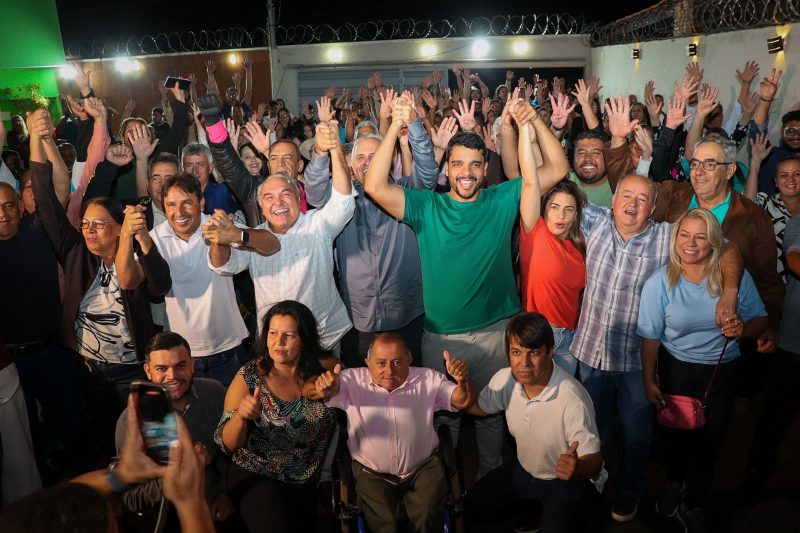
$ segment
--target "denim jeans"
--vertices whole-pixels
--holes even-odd
[[[610,441],[615,412],[615,402],[619,420],[620,451],[621,461],[618,470],[617,487],[622,494],[638,497],[644,494],[646,489],[646,468],[652,435],[653,406],[648,402],[644,392],[642,371],[617,372],[595,369],[579,361],[578,367],[581,381],[589,394],[594,405],[598,430],[601,441],[601,450],[607,465],[614,459],[610,453]]]
[[[578,360],[571,354],[570,347],[576,331],[551,325],[554,336],[554,362],[557,364],[571,376],[574,377],[576,373]]]
[[[246,359],[246,351],[241,344],[236,347],[228,350],[207,356],[194,358],[195,364],[195,377],[214,379],[228,387],[242,365],[241,361]]]
[[[599,496],[590,481],[577,479],[567,480],[554,479],[546,480],[535,478],[522,467],[516,458],[513,461],[493,470],[480,480],[476,484],[467,494],[466,508],[470,519],[480,522],[495,522],[502,519],[516,507],[520,508],[521,500],[537,499],[543,506],[540,522],[541,533],[581,531],[582,525],[592,508],[592,502]]]

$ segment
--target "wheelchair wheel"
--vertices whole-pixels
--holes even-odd
[[[448,533],[461,533],[465,531],[464,525],[465,495],[462,472],[448,426],[443,425],[438,429],[439,445],[439,457],[444,469],[444,475],[448,493],[446,506],[445,510],[446,514],[444,522],[445,526],[444,531]]]
[[[351,458],[346,444],[347,436],[346,431],[341,431],[334,462],[332,466],[333,483],[332,492],[332,512],[335,519],[339,521],[341,533],[347,533],[359,531],[359,511],[351,467]]]

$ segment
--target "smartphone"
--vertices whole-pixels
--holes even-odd
[[[172,76],[166,78],[164,86],[166,88],[171,88],[177,86],[182,90],[189,90],[191,83],[190,79]]]
[[[137,412],[141,434],[145,447],[145,453],[158,464],[165,465],[169,463],[169,457],[170,443],[178,438],[176,414],[172,408],[167,390],[161,385],[146,381],[137,380],[131,383],[131,394],[136,395],[134,404]]]

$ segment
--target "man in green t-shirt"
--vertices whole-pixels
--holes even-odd
[[[594,204],[611,208],[612,191],[607,178],[606,168],[603,151],[606,137],[603,133],[596,130],[585,130],[576,136],[573,165],[573,170],[568,177],[586,194],[589,201]]]
[[[567,174],[568,164],[560,144],[526,101],[518,100],[506,104],[518,127],[530,129],[521,137],[519,157],[522,179],[515,179],[481,190],[487,167],[486,147],[480,135],[463,131],[453,136],[445,153],[447,174],[451,190],[446,194],[405,189],[387,180],[398,132],[407,123],[406,107],[399,102],[394,105],[391,125],[374,156],[366,176],[364,186],[366,193],[392,216],[410,225],[416,233],[422,268],[425,315],[421,357],[425,366],[444,372],[443,351],[448,350],[468,364],[476,387],[483,388],[498,369],[508,365],[504,347],[504,333],[507,319],[521,310],[512,268],[511,235],[518,213],[525,219],[540,202],[539,185],[546,191]],[[500,465],[503,428],[502,418],[490,417],[476,422],[478,436],[479,476]],[[531,144],[533,136],[537,139],[545,163],[537,169]],[[454,431],[458,431],[458,419],[448,421]]]

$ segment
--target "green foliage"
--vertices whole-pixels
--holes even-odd
[[[54,100],[44,96],[41,91],[41,86],[37,83],[29,83],[31,84],[17,86],[16,88],[0,88],[0,100],[3,110],[11,113],[12,115],[17,114],[24,116],[26,111],[33,111],[37,109],[51,109]]]

